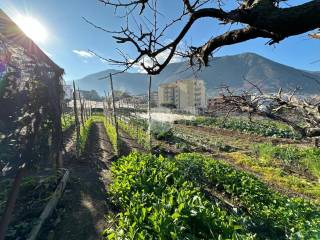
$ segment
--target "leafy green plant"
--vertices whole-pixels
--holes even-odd
[[[81,125],[80,130],[80,145],[79,143],[80,149],[80,153],[83,153],[89,134],[89,132],[94,122],[94,120],[93,118],[89,118],[84,124],[84,126]]]
[[[120,120],[118,121],[119,127],[131,137],[134,139],[136,139],[140,145],[147,149],[149,147],[148,142],[148,136],[146,131],[136,119],[130,119],[127,124],[124,120]]]
[[[218,203],[209,202],[200,191],[191,181],[187,181],[177,166],[175,160],[149,155],[142,155],[137,153],[133,153],[128,156],[124,157],[113,163],[111,170],[114,176],[114,180],[110,188],[113,200],[120,208],[121,211],[118,216],[116,226],[105,230],[108,239],[252,239],[255,237],[247,231],[244,225],[244,219],[240,218],[229,213],[221,208]]]
[[[246,208],[252,222],[251,229],[258,234],[270,239],[319,239],[320,235],[320,210],[319,206],[299,198],[289,198],[281,195],[271,190],[263,183],[253,176],[245,172],[237,170],[230,166],[221,162],[199,154],[182,154],[176,157],[177,164],[180,165],[181,172],[191,179],[200,186],[204,184],[208,186],[213,186],[220,191],[225,193],[242,204]]]
[[[250,121],[246,119],[238,118],[235,117],[226,119],[222,118],[215,118],[199,117],[193,120],[179,120],[174,123],[197,126],[209,126],[221,128],[226,129],[234,130],[246,133],[255,134],[263,136],[272,137],[286,138],[299,139],[302,137],[288,126],[274,121],[266,120],[260,120]]]
[[[111,121],[104,117],[102,117],[103,119],[104,126],[106,130],[107,134],[112,145],[115,153],[117,156],[119,148],[117,140],[117,134],[115,126],[113,125]],[[119,125],[119,120],[118,123]]]
[[[68,129],[73,125],[75,124],[75,120],[73,115],[69,114],[63,114],[63,116],[61,118],[62,127],[62,131],[66,131]]]

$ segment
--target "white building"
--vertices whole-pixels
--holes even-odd
[[[203,80],[191,79],[193,80],[179,80],[172,83],[160,84],[158,88],[158,92],[159,104],[161,106],[174,107],[180,110],[191,112],[196,112],[200,109],[206,108],[206,95],[205,84]]]

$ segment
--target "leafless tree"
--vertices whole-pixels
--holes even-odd
[[[256,115],[282,122],[289,125],[303,137],[320,137],[320,100],[315,98],[308,99],[304,98],[302,99],[296,96],[297,89],[292,90],[292,91],[285,94],[281,88],[278,93],[272,94],[264,93],[258,86],[254,85],[255,91],[246,90],[239,93],[234,92],[226,86],[221,93],[222,102],[227,106],[231,106],[238,111],[247,113],[251,116]]]
[[[114,64],[123,65],[125,70],[139,64],[148,74],[152,75],[159,74],[172,59],[177,55],[189,58],[191,66],[203,67],[209,64],[209,59],[215,51],[224,46],[235,44],[257,38],[264,38],[268,39],[267,44],[271,45],[277,43],[289,37],[305,33],[316,29],[320,27],[320,0],[311,0],[299,5],[291,6],[289,0],[229,0],[235,7],[231,10],[226,10],[222,0],[181,0],[177,16],[163,24],[163,21],[159,21],[160,16],[164,21],[167,18],[165,14],[159,11],[159,5],[162,1],[152,0],[97,0],[101,3],[108,7],[112,7],[119,16],[123,19],[125,23],[123,27],[117,31],[111,31],[103,27],[99,26],[85,18],[87,22],[96,28],[112,34],[114,39],[120,44],[130,44],[136,49],[136,55],[132,57],[119,49],[119,53],[124,58],[120,60],[104,59]],[[213,35],[203,46],[188,46],[184,49],[179,49],[180,44],[184,41],[187,34],[196,22],[206,18],[210,18],[229,29],[220,35]],[[166,35],[169,30],[178,28],[181,26],[180,30],[175,32],[176,34],[173,40],[168,42]],[[236,25],[241,27],[236,29]],[[95,54],[102,58],[99,54]]]

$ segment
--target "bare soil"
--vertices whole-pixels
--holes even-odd
[[[137,140],[131,137],[125,132],[120,129],[119,128],[119,132],[121,140],[121,150],[120,148],[121,155],[127,155],[131,153],[129,152],[135,151],[142,152],[146,152],[146,151],[143,146],[138,143]]]
[[[280,138],[264,137],[259,135],[242,133],[238,131],[209,127],[199,126],[191,126],[176,124],[173,126],[179,130],[181,130],[199,136],[207,137],[212,138],[218,141],[224,142],[224,143],[229,145],[240,149],[247,150],[254,144],[263,143],[270,143],[275,145],[282,144],[286,144],[304,146],[310,146],[312,142],[304,140],[305,141]]]
[[[70,169],[70,178],[65,191],[64,195],[59,203],[55,216],[51,220],[51,222],[46,224],[40,239],[75,240],[87,240],[102,239],[101,232],[106,228],[108,223],[105,218],[105,214],[112,213],[115,211],[108,195],[107,188],[111,181],[110,165],[114,158],[112,147],[107,137],[103,123],[95,123],[92,127],[90,131],[85,152],[79,160],[73,158],[67,162],[67,168]]]

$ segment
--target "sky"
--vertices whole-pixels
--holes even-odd
[[[113,8],[107,7],[95,0],[0,0],[0,8],[15,21],[25,25],[30,29],[30,25],[37,27],[37,24],[23,20],[22,16],[28,16],[37,21],[42,27],[46,33],[47,38],[34,40],[42,50],[61,67],[65,69],[66,74],[65,77],[66,81],[76,80],[87,75],[115,67],[90,54],[87,50],[92,50],[106,58],[120,59],[116,49],[119,48],[134,56],[134,52],[132,47],[117,44],[110,34],[94,28],[85,22],[82,17],[85,17],[96,24],[104,27],[110,30],[118,30],[123,20],[115,16]],[[305,34],[289,38],[274,46],[270,46],[266,45],[267,39],[262,39],[252,40],[240,44],[224,47],[217,52],[215,56],[233,55],[245,52],[254,52],[270,59],[296,68],[320,72],[320,41],[311,39]],[[196,23],[184,39],[184,43],[198,46],[203,43],[211,37],[218,34],[222,34],[225,28],[212,19],[203,19]],[[159,24],[165,24],[172,17],[177,15],[181,6],[181,0],[160,0],[159,11],[163,14],[158,17]],[[163,38],[164,42],[173,40],[183,23],[179,23]],[[300,4],[306,1],[300,0],[292,0],[288,2],[292,5]],[[226,3],[225,9],[232,8],[232,4]],[[133,69],[130,71],[139,71],[139,69]]]

